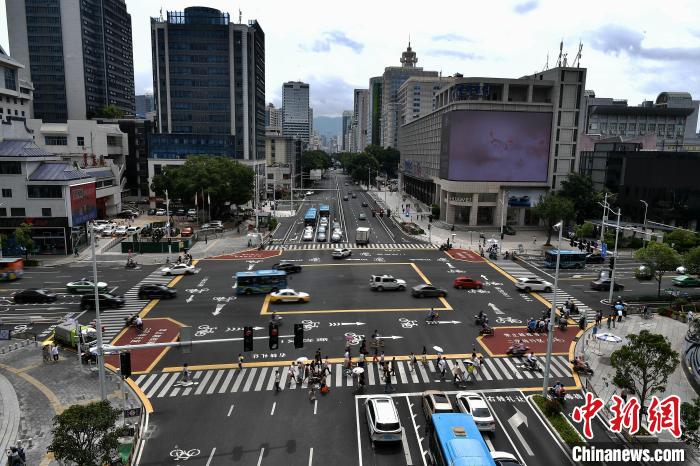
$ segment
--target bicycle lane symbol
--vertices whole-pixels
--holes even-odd
[[[417,320],[410,320],[406,318],[400,318],[398,319],[400,323],[402,328],[404,328],[409,329],[417,326],[418,324]]]
[[[170,453],[170,456],[176,461],[182,460],[186,461],[193,457],[197,456],[202,452],[198,449],[194,448],[186,451],[181,449],[176,446]]]

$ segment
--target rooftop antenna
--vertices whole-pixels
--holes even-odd
[[[160,18],[159,16],[160,21],[163,21],[163,9],[161,5],[160,12]]]
[[[545,71],[549,69],[549,54],[547,51],[546,62],[546,63],[543,70],[541,71]]]
[[[578,51],[576,56],[572,64],[572,67],[580,68],[580,62],[582,55],[582,49],[583,45],[581,41],[580,40]]]
[[[239,24],[242,24],[242,12],[240,8],[239,11]]]
[[[562,66],[563,50],[563,39],[560,43],[560,47],[559,54],[557,61],[557,67],[561,67]]]

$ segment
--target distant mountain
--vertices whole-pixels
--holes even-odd
[[[313,124],[314,130],[318,132],[319,134],[324,135],[328,138],[341,134],[342,120],[342,116],[334,117],[318,116],[320,117],[314,117]]]

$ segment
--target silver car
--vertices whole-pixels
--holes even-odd
[[[335,243],[340,242],[342,239],[342,231],[338,229],[337,229],[333,231],[331,235],[331,241]]]
[[[314,231],[311,229],[305,229],[303,235],[302,240],[305,241],[312,241],[314,237]]]
[[[325,242],[327,240],[327,236],[324,228],[323,232],[320,227],[317,233],[317,241]]]

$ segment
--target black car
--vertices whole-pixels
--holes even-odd
[[[610,290],[611,282],[611,278],[602,278],[597,280],[592,281],[590,285],[593,290],[602,291],[606,291]],[[624,285],[623,285],[615,281],[614,286],[614,291],[619,291],[624,289]]]
[[[138,293],[138,299],[171,298],[175,298],[177,294],[176,290],[161,284],[144,284],[140,286]]]
[[[57,301],[57,294],[44,289],[36,288],[30,288],[16,293],[13,297],[14,302],[18,304],[29,303],[51,303]]]
[[[363,206],[361,207],[368,207],[368,203],[365,201],[363,201],[361,205]]]
[[[150,208],[149,210],[148,208],[147,214],[150,216],[152,216],[156,214],[156,209],[154,208]]]
[[[287,274],[294,273],[298,273],[302,271],[302,267],[303,266],[287,262],[276,263],[272,268],[275,270],[285,271]]]
[[[585,261],[588,264],[601,264],[605,262],[605,258],[599,253],[595,252],[587,255]]]
[[[412,296],[421,298],[424,297],[447,297],[447,290],[441,289],[429,284],[421,284],[413,287],[412,290]]]
[[[184,216],[185,214],[185,209],[180,208],[176,210],[176,215],[179,216]]]
[[[124,297],[117,296],[107,293],[101,293],[99,296],[99,301],[100,309],[105,309],[112,308],[114,309],[123,307],[125,303]],[[95,297],[93,293],[82,295],[80,307],[82,310],[95,309]]]
[[[131,219],[137,216],[138,215],[134,212],[129,210],[124,210],[117,215],[117,217],[127,219]]]

